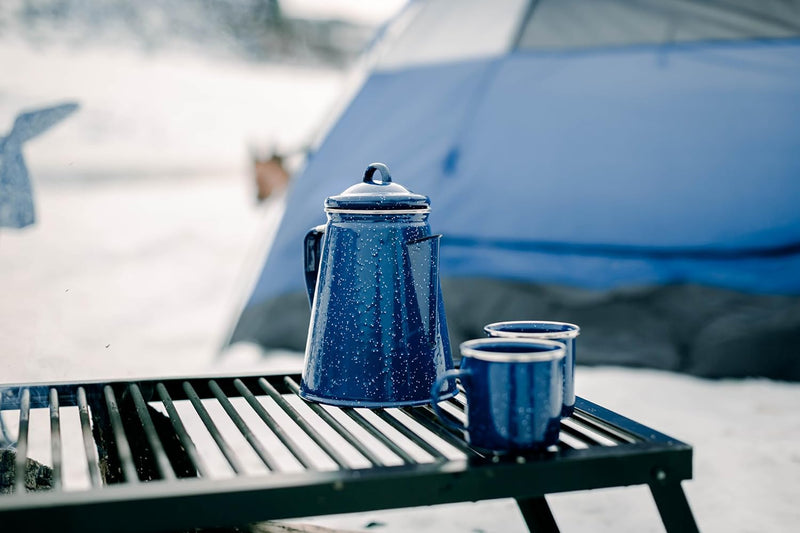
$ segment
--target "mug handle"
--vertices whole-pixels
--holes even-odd
[[[466,426],[451,420],[449,416],[444,413],[439,406],[439,392],[443,384],[448,380],[465,377],[471,374],[469,371],[461,369],[452,369],[446,371],[436,379],[431,389],[431,402],[433,411],[446,427],[460,431],[466,431]]]

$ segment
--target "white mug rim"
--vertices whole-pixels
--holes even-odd
[[[521,320],[519,321],[503,321],[491,323],[484,326],[484,332],[496,338],[514,338],[537,339],[572,339],[577,337],[580,333],[580,327],[572,323],[554,321],[532,320]],[[561,331],[556,331],[538,332],[532,331],[528,332],[510,331],[505,331],[492,328],[503,326],[518,326],[520,325],[537,325],[563,327],[569,328]]]
[[[489,362],[515,362],[522,363],[545,362],[563,359],[566,355],[566,346],[561,342],[545,339],[532,339],[496,337],[466,340],[460,344],[461,356]],[[547,351],[512,352],[494,352],[480,348],[498,343],[499,342],[522,346],[534,344],[547,347]]]

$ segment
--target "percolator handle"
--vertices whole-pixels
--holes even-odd
[[[322,239],[325,233],[326,225],[321,225],[313,228],[307,233],[304,239],[304,267],[305,279],[308,293],[309,305],[313,305],[313,301],[315,293],[319,268],[321,255],[321,249]]]

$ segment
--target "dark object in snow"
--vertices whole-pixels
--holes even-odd
[[[29,458],[26,460],[25,481],[25,488],[29,491],[48,490],[52,488],[52,468]],[[16,454],[14,449],[10,448],[0,449],[0,494],[9,494],[13,492],[16,478]]]
[[[160,479],[154,455],[144,433],[131,397],[128,393],[121,395],[120,404],[123,424],[139,480],[144,481]],[[197,473],[167,416],[148,405],[147,411],[166,454],[179,478],[196,477]],[[111,484],[124,481],[121,464],[114,445],[108,444],[115,441],[101,411],[94,411],[95,423],[92,428],[99,455],[99,466],[104,483]]]
[[[285,159],[283,155],[275,151],[268,155],[259,154],[255,149],[251,149],[251,156],[254,173],[254,179],[256,187],[256,197],[258,202],[262,202],[268,198],[275,192],[282,192],[288,186],[290,175],[285,165]]]

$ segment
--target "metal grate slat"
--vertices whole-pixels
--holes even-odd
[[[353,408],[341,408],[342,411],[362,428],[401,459],[405,464],[417,464],[418,462],[406,451],[389,438],[366,419],[363,415]]]
[[[576,437],[581,439],[588,444],[592,445],[607,446],[614,446],[619,444],[619,440],[611,439],[604,435],[582,426],[573,419],[571,418],[566,418],[561,421],[561,431],[568,433]]]
[[[158,395],[167,412],[173,427],[192,465],[199,474],[204,477],[210,475],[204,462],[198,453],[195,445],[188,433],[182,421],[166,388],[163,383],[157,383],[156,390]]]
[[[25,485],[27,466],[28,443],[30,412],[30,390],[26,387],[21,394],[19,413],[19,424],[16,455],[16,470],[15,491],[20,494],[25,492]]]
[[[318,404],[310,403],[308,405],[314,413],[318,416],[329,426],[333,429],[370,462],[376,466],[384,466],[384,462],[358,439],[337,420]],[[290,376],[284,377],[284,382],[294,394],[299,394],[299,386]]]
[[[103,390],[112,430],[125,481],[129,483],[137,483],[139,479],[133,460],[130,446],[124,431],[121,414],[113,389],[110,385],[106,385]]]
[[[54,387],[49,390],[50,428],[51,456],[52,464],[52,482],[53,488],[57,490],[61,488],[62,484],[62,445],[60,427],[60,413],[58,392]]]
[[[459,389],[459,393],[455,396],[448,400],[452,403],[458,404],[458,407],[463,411],[466,406],[466,398],[465,393],[463,389]]]
[[[208,384],[210,389],[236,427],[240,432],[268,469],[274,471],[279,469],[275,459],[255,436],[250,428],[241,417],[226,395],[215,381],[211,380]]]
[[[469,456],[482,456],[482,454],[469,447],[461,437],[456,435],[450,430],[442,426],[437,417],[428,406],[413,408],[403,408],[403,411],[434,434],[461,452]]]
[[[589,445],[582,440],[574,437],[570,434],[561,430],[559,437],[558,445],[560,449],[569,449],[576,450],[589,448]]]
[[[77,392],[77,399],[85,456],[92,486],[97,488],[102,484],[102,480],[96,458],[96,453],[95,444],[92,433],[89,409],[87,401],[86,392],[83,387],[78,387]]]
[[[133,383],[129,385],[129,390],[146,438],[149,445],[156,459],[155,464],[157,471],[161,478],[170,480],[175,478],[175,474],[161,442],[153,422],[147,409],[147,405],[137,384]]]
[[[295,423],[341,468],[347,468],[347,460],[340,452],[323,438],[318,431],[311,426],[300,414],[294,407],[290,405],[276,389],[264,378],[260,378],[257,383]]]
[[[410,429],[396,418],[385,410],[376,410],[375,414],[392,427],[437,460],[446,460],[446,456],[434,446],[415,432]]]
[[[571,418],[576,424],[588,429],[598,432],[617,442],[630,443],[635,443],[641,441],[637,437],[619,430],[607,424],[587,413],[576,410],[573,414]]]
[[[239,474],[243,472],[243,467],[240,461],[233,451],[233,450],[224,438],[207,411],[203,405],[201,400],[189,381],[186,381],[182,383],[184,391],[191,403],[200,418],[219,449],[235,473]]]
[[[234,385],[238,391],[274,434],[281,442],[292,454],[305,469],[313,469],[313,463],[305,452],[288,436],[284,430],[273,418],[248,388],[244,384],[241,380],[235,379]]]

